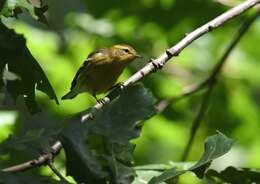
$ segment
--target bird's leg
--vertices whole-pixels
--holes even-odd
[[[96,99],[94,100],[98,101],[97,97],[95,93],[92,94],[92,96]]]
[[[92,96],[94,97],[97,102],[97,103],[101,103],[103,106],[105,103],[104,99],[99,99],[97,98],[95,93],[93,93]]]
[[[123,82],[120,82],[116,84],[109,88],[106,92],[108,92],[116,88],[121,89],[125,86],[124,85]]]

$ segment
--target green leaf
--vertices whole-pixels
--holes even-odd
[[[219,157],[220,157],[226,153],[230,150],[232,146],[234,141],[226,136],[220,132],[218,132],[218,134],[208,137],[205,142],[205,150],[202,156],[198,162],[188,170],[195,172],[194,173],[200,178],[202,178],[204,175],[205,170],[207,169],[211,162],[213,160]]]
[[[4,79],[0,81],[0,89],[4,86],[9,94],[15,99],[20,95],[24,98],[25,101],[30,112],[35,112],[40,111],[38,107],[35,100],[35,87],[39,90],[47,94],[50,98],[55,100],[58,105],[58,100],[52,87],[42,69],[30,52],[26,46],[25,40],[23,36],[14,32],[14,30],[8,29],[0,20],[0,79]],[[16,80],[9,80],[12,73],[12,77],[17,76]]]
[[[169,169],[173,166],[172,165],[160,164],[150,164],[148,165],[135,166],[134,169],[137,170],[152,170],[163,171],[167,169]]]
[[[149,91],[139,84],[140,85],[134,85],[125,90],[119,97],[106,106],[95,115],[94,120],[89,120],[83,124],[81,124],[75,120],[66,127],[62,135],[62,143],[64,146],[67,160],[66,161],[67,174],[72,176],[77,182],[94,183],[104,183],[109,182],[117,184],[128,184],[132,182],[135,176],[134,170],[131,166],[133,165],[133,153],[135,146],[129,141],[139,136],[141,129],[141,121],[143,121],[155,114],[155,101]]]
[[[178,176],[190,171],[195,173],[201,179],[204,175],[205,171],[214,159],[220,157],[226,153],[231,149],[233,142],[233,140],[227,137],[223,134],[219,132],[218,133],[214,135],[207,138],[205,142],[205,149],[203,154],[199,161],[194,165],[188,169],[186,170],[177,170],[175,167],[171,169],[169,169],[165,171],[160,175],[152,178],[149,182],[149,184],[156,184],[170,179],[174,179]]]
[[[228,183],[241,184],[245,184],[258,183],[260,180],[260,170],[247,168],[241,168],[229,167],[224,170],[220,172],[218,172],[214,170],[208,170],[206,174],[206,178],[211,181],[214,182],[220,181],[219,180],[219,178],[222,182],[220,183]]]
[[[62,140],[62,144],[64,148],[66,156],[66,167],[67,175],[73,176],[76,181],[81,182],[87,181],[91,183],[99,183],[103,181],[106,176],[107,178],[107,173],[103,170],[101,165],[99,162],[98,158],[94,157],[96,156],[91,153],[91,151],[82,139],[82,137],[69,137],[73,135],[65,136],[64,136]],[[80,129],[79,129],[75,131],[80,131]]]
[[[47,24],[47,21],[44,15],[44,12],[46,12],[48,8],[47,6],[36,7],[31,4],[28,0],[3,0],[0,5],[0,15],[2,15],[6,17],[17,17],[18,15],[18,14],[22,13],[23,9],[27,10],[31,16],[35,19],[44,23]]]
[[[186,170],[179,170],[179,172],[176,168],[173,168],[169,169],[164,172],[160,175],[152,178],[149,182],[149,184],[155,184],[160,183],[164,181],[175,179],[176,177],[185,173],[186,173]]]

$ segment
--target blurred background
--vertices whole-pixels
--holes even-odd
[[[45,72],[59,99],[69,90],[71,82],[78,68],[90,52],[97,48],[107,47],[114,44],[123,43],[131,45],[145,57],[131,64],[120,78],[120,82],[126,79],[148,62],[150,58],[158,56],[171,46],[175,44],[187,34],[241,1],[185,0],[141,0],[137,1],[127,0],[107,0],[102,2],[93,0],[69,0],[57,1],[45,0],[49,8],[46,14],[50,26],[38,23],[26,14],[21,14],[18,19],[4,19],[5,24],[14,29],[17,33],[21,33],[26,37],[28,47]],[[198,160],[203,150],[203,142],[206,137],[213,134],[217,129],[237,141],[231,151],[212,166],[221,169],[229,165],[260,168],[260,108],[260,51],[258,45],[260,41],[260,23],[258,19],[253,25],[229,57],[219,77],[211,97],[209,107],[198,132],[188,160]],[[250,11],[218,29],[200,38],[189,46],[177,57],[168,62],[164,68],[141,81],[146,87],[150,89],[158,101],[176,96],[181,93],[185,86],[199,83],[207,77],[224,52],[226,47],[241,24],[254,11]],[[136,165],[176,162],[180,161],[181,155],[187,142],[191,125],[200,105],[202,93],[196,94],[169,105],[163,112],[146,121],[140,137],[133,142],[137,143],[135,154]],[[95,100],[89,94],[82,94],[72,100],[60,101],[60,105],[56,105],[54,101],[50,101],[46,95],[38,91],[37,100],[44,112],[58,121],[78,112],[82,111],[94,104]],[[19,129],[17,123],[23,121],[15,111],[0,110],[0,141],[5,139],[14,129]],[[196,182],[196,178],[189,174],[180,178],[184,180]],[[43,126],[54,126],[47,118],[42,121]]]

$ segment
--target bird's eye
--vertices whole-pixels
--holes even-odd
[[[130,53],[129,49],[123,49],[125,53]]]

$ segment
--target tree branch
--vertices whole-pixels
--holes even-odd
[[[216,81],[212,81],[209,85],[206,92],[205,93],[202,100],[200,108],[192,124],[192,126],[190,132],[190,136],[187,144],[186,145],[185,149],[182,156],[181,161],[186,161],[188,155],[191,149],[193,141],[198,129],[199,129],[201,122],[208,107],[209,101],[210,96],[214,86],[215,82]]]
[[[174,56],[178,56],[179,53],[186,47],[201,36],[224,24],[224,23],[237,16],[256,5],[256,4],[260,3],[260,0],[248,0],[231,9],[217,17],[211,21],[200,27],[194,31],[188,34],[178,43],[174,46],[168,49],[161,55],[157,58],[152,60],[145,66],[133,75],[127,80],[118,88],[114,90],[105,97],[102,101],[104,103],[98,103],[92,107],[96,112],[102,108],[106,104],[110,103],[113,99],[117,97],[124,88],[138,81],[159,69],[168,61]],[[50,154],[46,154],[41,156],[37,159],[15,166],[4,169],[1,171],[8,172],[15,172],[25,170],[46,164],[49,159],[50,161]],[[84,122],[95,115],[92,113],[88,113],[82,116],[81,121]],[[62,147],[61,142],[57,141],[54,146],[56,146],[58,153]],[[51,154],[53,158],[56,154]]]
[[[184,98],[192,95],[200,91],[206,87],[208,86],[209,82],[210,81],[212,76],[210,75],[207,79],[202,82],[198,84],[193,84],[188,86],[184,88],[183,92],[179,95],[171,98],[169,98],[162,100],[156,105],[157,113],[160,113],[164,111],[168,106],[174,102],[176,102]]]
[[[62,146],[60,142],[58,140],[51,148],[51,152],[42,155],[38,158],[21,164],[14,166],[6,168],[1,170],[3,172],[13,172],[24,171],[33,168],[48,164],[48,162],[54,158],[60,151],[62,148]]]
[[[189,139],[182,156],[181,161],[186,161],[187,158],[192,146],[196,133],[200,126],[201,122],[208,107],[210,96],[217,79],[217,78],[227,59],[230,54],[235,47],[248,30],[249,28],[256,19],[260,14],[260,10],[258,10],[258,12],[254,15],[245,21],[240,28],[233,38],[226,50],[224,54],[221,58],[217,65],[216,65],[208,79],[207,79],[203,82],[196,88],[192,91],[190,93],[198,91],[201,87],[208,83],[207,89],[202,99],[201,105],[197,115],[194,120],[190,131],[190,135]]]

